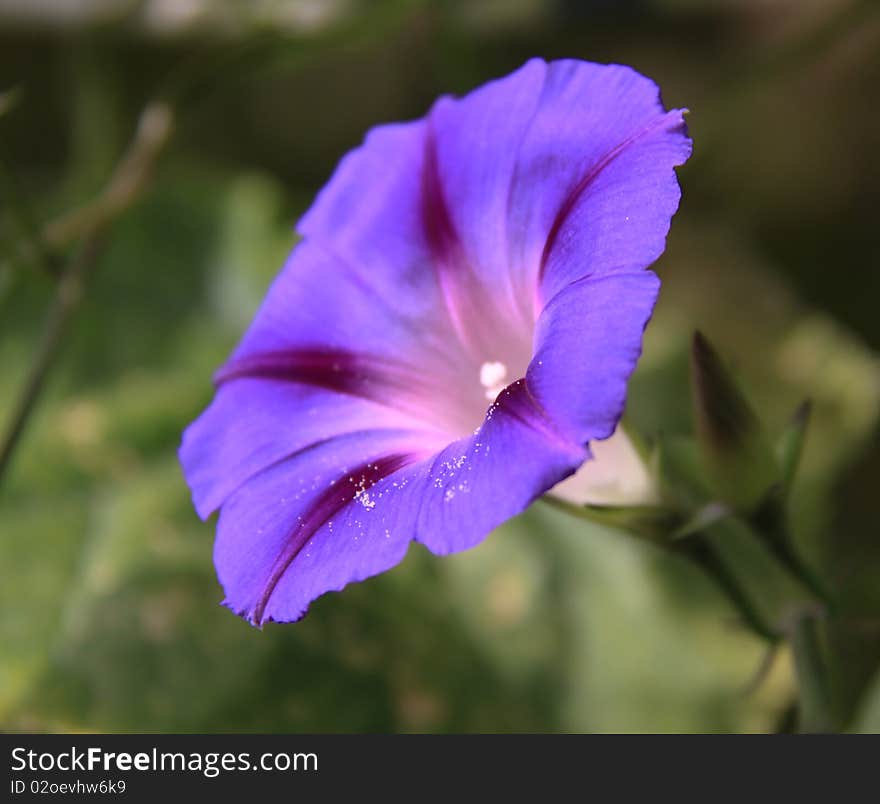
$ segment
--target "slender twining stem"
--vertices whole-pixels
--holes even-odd
[[[58,248],[68,245],[83,236],[102,230],[132,205],[145,187],[157,157],[166,144],[172,132],[173,118],[171,109],[166,103],[150,103],[141,114],[136,132],[132,142],[117,165],[104,189],[95,199],[47,224],[43,231],[43,239],[53,247]]]
[[[46,316],[44,329],[31,366],[13,409],[10,421],[0,443],[0,483],[9,466],[13,455],[39,399],[74,312],[82,298],[85,282],[93,266],[110,224],[134,202],[146,186],[156,159],[170,137],[173,119],[171,109],[165,104],[152,103],[142,113],[133,140],[114,171],[104,191],[93,201],[45,227],[40,241],[56,248],[71,242],[79,243],[59,274],[54,296]]]
[[[56,287],[56,292],[47,315],[42,335],[32,364],[0,446],[0,482],[4,476],[30,416],[42,391],[51,366],[62,342],[71,316],[81,297],[85,279],[100,249],[99,237],[88,238],[78,250],[63,270]]]
[[[818,622],[820,613],[813,608],[805,608],[792,615],[786,629],[793,656],[799,691],[799,731],[807,733],[819,733],[831,731],[834,725],[833,721],[830,683],[819,636]]]

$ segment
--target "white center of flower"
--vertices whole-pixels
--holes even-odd
[[[480,382],[485,390],[484,394],[487,400],[494,402],[500,392],[505,388],[508,371],[507,366],[501,362],[494,361],[492,362],[484,362],[480,368]]]

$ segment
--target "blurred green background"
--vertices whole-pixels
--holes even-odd
[[[81,214],[60,237],[57,220],[100,197],[151,99],[168,98],[175,128],[138,196],[116,209],[92,245],[96,254],[37,406],[0,486],[0,729],[47,731],[770,731],[791,729],[794,688],[789,657],[781,655],[758,690],[745,690],[763,652],[710,583],[688,565],[624,536],[538,505],[469,552],[438,560],[417,546],[395,571],[321,599],[301,624],[254,630],[222,608],[211,561],[213,526],[196,518],[175,455],[181,431],[212,397],[211,374],[234,345],[293,242],[293,224],[339,159],[375,123],[421,116],[438,93],[463,92],[538,55],[628,63],[659,81],[668,106],[687,106],[696,155],[680,173],[685,198],[658,269],[665,287],[632,388],[629,415],[646,433],[690,431],[687,349],[690,333],[700,327],[732,362],[771,431],[778,431],[803,397],[815,400],[815,418],[792,508],[801,549],[838,590],[841,612],[831,631],[834,690],[848,729],[880,732],[880,313],[880,4],[848,0],[409,1],[1,0],[0,5],[0,93],[0,149],[0,426],[6,426],[33,366],[58,280],[52,275],[80,240]],[[753,572],[774,589],[782,583],[757,564]],[[40,232],[54,245],[46,260],[33,235]]]

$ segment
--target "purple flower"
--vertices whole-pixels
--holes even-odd
[[[254,624],[298,620],[315,597],[396,566],[414,539],[439,555],[469,548],[580,467],[591,455],[588,444],[612,435],[624,408],[627,382],[641,352],[641,338],[658,294],[659,279],[645,269],[659,257],[681,194],[673,168],[685,162],[692,150],[680,110],[665,112],[655,84],[627,67],[533,60],[508,77],[487,84],[461,99],[441,98],[423,120],[377,127],[346,157],[297,227],[302,237],[236,351],[216,376],[217,393],[210,407],[185,431],[180,456],[200,516],[220,509],[214,557],[227,606]]]

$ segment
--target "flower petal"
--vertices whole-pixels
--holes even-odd
[[[575,470],[586,456],[585,448],[559,438],[530,398],[522,382],[502,394],[480,431],[427,459],[406,433],[361,434],[339,438],[312,448],[257,475],[232,496],[222,508],[214,557],[228,606],[257,625],[270,621],[291,621],[301,618],[312,599],[390,568],[402,559],[411,540],[417,539],[438,554],[461,550],[477,544],[496,526],[525,509],[535,498]]]
[[[180,457],[198,514],[205,519],[247,480],[266,468],[311,446],[345,434],[399,428],[403,419],[396,411],[369,401],[350,397],[323,389],[288,383],[255,379],[239,379],[219,389],[210,406],[185,431],[180,451]]]
[[[542,60],[533,59],[511,75],[488,83],[460,99],[441,98],[430,113],[431,140],[429,144],[435,151],[438,188],[447,209],[452,229],[462,251],[459,269],[467,275],[457,277],[457,306],[469,304],[485,309],[487,299],[495,301],[494,307],[509,326],[518,322],[520,306],[509,278],[507,255],[508,247],[507,217],[511,186],[519,148],[535,113],[548,65]]]
[[[458,355],[448,336],[448,324],[444,316],[437,317],[423,307],[426,303],[422,289],[410,286],[404,276],[387,278],[394,290],[379,292],[373,284],[382,272],[373,270],[367,262],[347,262],[318,240],[306,240],[299,244],[276,279],[233,357],[233,361],[261,354],[308,349],[357,353],[417,365],[428,373],[454,370]]]
[[[448,342],[433,327],[419,326],[410,317],[418,312],[399,313],[364,286],[360,274],[316,244],[304,242],[299,245],[272,286],[254,320],[229,362],[216,375],[221,386],[209,408],[186,430],[179,454],[199,515],[206,518],[244,481],[268,466],[312,444],[347,433],[371,429],[399,428],[424,430],[430,444],[438,427],[455,427],[454,414],[442,409],[440,389],[451,385],[460,369]]]
[[[467,549],[480,542],[491,530],[524,510],[528,505],[561,480],[573,473],[589,455],[587,449],[578,443],[565,438],[548,418],[529,391],[525,380],[520,380],[501,392],[482,426],[471,436],[448,446],[433,461],[423,493],[424,497],[417,538],[434,553],[443,554]]]
[[[588,441],[610,437],[622,413],[626,389],[657,294],[658,279],[643,269],[659,256],[680,194],[673,169],[691,153],[680,112],[664,112],[655,84],[626,67],[532,60],[517,72],[457,100],[441,99],[425,121],[378,127],[342,162],[298,227],[306,239],[296,248],[229,363],[219,371],[216,400],[185,434],[180,456],[201,516],[221,506],[214,560],[230,607],[256,624],[299,619],[317,596],[395,565],[415,538],[437,554],[466,549],[577,469],[589,455]],[[497,390],[512,378],[475,432],[470,433]]]
[[[685,162],[692,146],[685,133],[680,111],[665,113],[656,84],[628,67],[565,60],[550,63],[536,113],[520,150],[511,192],[509,221],[511,269],[526,292],[539,288],[535,306],[553,297],[564,285],[583,276],[621,268],[646,267],[662,253],[665,237],[680,194],[673,167]]]
[[[591,275],[646,268],[662,255],[672,218],[679,206],[680,191],[674,167],[683,164],[691,153],[691,141],[686,137],[682,111],[673,111],[655,119],[600,164],[578,188],[570,206],[545,245],[541,291],[544,299],[551,298],[568,283],[584,276],[584,263],[588,262]]]
[[[350,152],[341,160],[332,177],[297,226],[298,231],[311,242],[316,243],[350,267],[360,285],[374,301],[394,309],[406,320],[423,322],[426,329],[436,332],[449,329],[435,270],[423,213],[423,175],[427,126],[424,120],[409,123],[378,126],[370,131],[361,146]]]
[[[215,565],[226,596],[225,604],[257,626],[269,621],[292,621],[301,618],[311,601],[323,593],[390,568],[401,560],[411,537],[418,497],[402,492],[393,505],[385,505],[373,516],[372,497],[398,490],[391,484],[407,484],[400,474],[403,468],[423,457],[403,433],[365,433],[345,436],[317,445],[254,476],[228,499],[221,509],[214,552]]]
[[[545,306],[539,319],[535,337],[535,354],[527,373],[527,382],[537,400],[569,437],[582,443],[607,438],[612,434],[624,410],[627,382],[641,353],[642,335],[651,315],[659,290],[659,280],[654,272],[639,270],[633,272],[586,277],[567,286]]]

